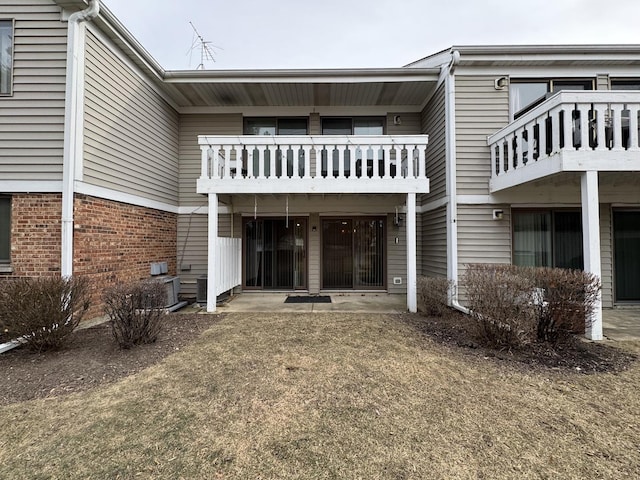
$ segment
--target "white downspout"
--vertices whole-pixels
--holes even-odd
[[[73,273],[73,213],[76,169],[82,150],[82,113],[83,91],[80,79],[82,74],[83,52],[84,47],[80,28],[80,24],[91,20],[98,15],[100,8],[100,0],[89,0],[88,8],[71,14],[68,19],[67,58],[66,71],[64,135],[63,158],[62,216],[61,247],[61,277],[70,277]]]
[[[447,204],[447,277],[453,284],[449,297],[450,305],[454,308],[466,314],[470,313],[467,308],[458,303],[458,261],[457,208],[457,195],[456,144],[455,75],[455,69],[460,60],[460,52],[453,50],[451,56],[451,61],[448,66],[445,82],[445,113],[446,135],[446,194],[448,199]]]

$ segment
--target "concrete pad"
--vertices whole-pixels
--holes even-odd
[[[621,307],[610,309],[603,309],[603,333],[604,337],[610,340],[621,341],[629,341],[640,340],[640,307]]]

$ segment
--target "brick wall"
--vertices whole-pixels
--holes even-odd
[[[93,305],[85,319],[102,315],[102,294],[105,288],[115,283],[150,278],[150,262],[168,262],[169,275],[175,275],[177,251],[177,215],[152,209],[76,194],[74,205],[74,275],[89,277]],[[14,194],[12,198],[11,231],[11,274],[0,274],[0,278],[51,275],[59,275],[61,258],[61,194]]]
[[[11,215],[11,263],[13,270],[13,276],[21,277],[26,276],[59,275],[60,271],[61,245],[61,215],[62,209],[61,194],[16,194],[12,196]]]
[[[168,263],[169,275],[176,275],[177,237],[177,215],[161,211],[97,198],[84,195],[76,195],[74,209],[74,274],[89,277],[93,302],[89,318],[102,314],[101,297],[105,288],[115,283],[150,278],[150,263],[163,261]]]

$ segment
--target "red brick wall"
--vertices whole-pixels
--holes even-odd
[[[117,282],[150,278],[150,262],[168,262],[168,274],[175,275],[177,258],[177,215],[152,209],[76,194],[74,205],[74,275],[88,277],[92,295],[92,306],[86,318],[102,315],[102,294],[105,288]],[[1,278],[60,274],[61,250],[61,194],[17,194],[12,196],[11,247],[11,263],[13,274],[0,274]]]
[[[26,276],[59,275],[60,271],[61,245],[61,221],[62,203],[60,194],[12,194],[11,217],[11,263],[13,270],[13,276],[21,277]]]
[[[97,198],[84,195],[76,195],[74,210],[74,274],[89,277],[92,293],[92,307],[89,318],[102,314],[101,297],[105,288],[118,282],[150,278],[150,262],[167,262],[170,275],[176,275],[177,249],[177,215],[161,211]]]

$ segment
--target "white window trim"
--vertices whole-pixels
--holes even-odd
[[[9,97],[13,96],[14,90],[14,82],[15,48],[15,19],[7,18],[0,18],[0,22],[11,22],[11,64],[9,76],[9,91],[4,93],[0,92],[0,97]]]

